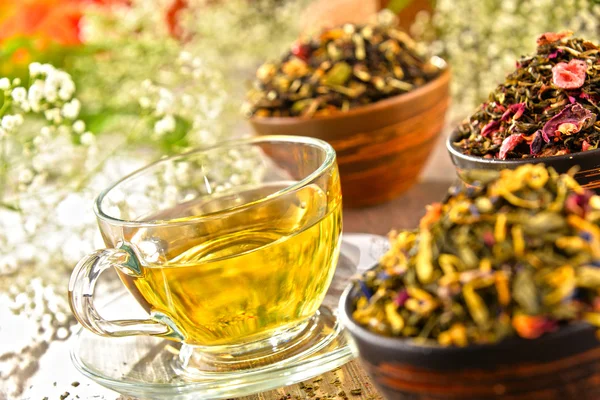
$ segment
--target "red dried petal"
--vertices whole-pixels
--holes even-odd
[[[572,193],[568,195],[565,201],[564,206],[567,211],[573,214],[575,214],[583,218],[590,211],[591,207],[589,204],[589,201],[593,195],[590,191],[586,191],[580,194]]]
[[[557,322],[547,318],[539,316],[517,315],[513,317],[512,324],[518,335],[523,338],[530,339],[534,339],[539,337],[545,333],[553,331],[557,329]]]
[[[487,137],[495,132],[499,130],[500,122],[495,120],[492,120],[482,128],[481,132],[481,136],[486,137]]]
[[[502,121],[506,121],[506,120],[510,119],[511,115],[513,120],[519,119],[523,114],[525,109],[525,103],[515,103],[517,104],[512,104],[504,113],[501,118]]]
[[[506,159],[506,156],[508,152],[514,149],[517,145],[523,141],[523,135],[521,134],[512,134],[503,140],[499,153],[499,159]]]
[[[306,44],[296,42],[292,45],[291,52],[291,53],[295,55],[297,57],[305,61],[306,61],[310,58],[311,50],[310,46]]]
[[[540,46],[545,44],[549,44],[570,36],[574,33],[571,31],[565,30],[567,31],[562,31],[557,33],[553,32],[548,32],[544,33],[537,38],[537,45]]]
[[[584,140],[582,144],[582,151],[586,151],[591,147],[590,143],[585,140]]]
[[[394,302],[397,307],[402,307],[409,298],[408,292],[405,290],[401,290],[394,299]]]
[[[582,107],[579,103],[566,105],[564,109],[549,120],[546,123],[542,129],[542,135],[545,141],[549,142],[551,137],[555,136],[557,131],[563,134],[573,134],[589,127],[595,123],[597,115]]]
[[[557,49],[548,55],[548,59],[553,59],[557,57],[558,55],[559,54],[563,52],[563,50],[561,49]]]
[[[552,68],[553,78],[553,84],[558,87],[564,89],[573,89],[580,88],[585,82],[587,66],[586,62],[582,60],[574,59],[567,63],[562,62],[557,64]]]

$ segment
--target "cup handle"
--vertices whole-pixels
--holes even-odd
[[[106,320],[100,316],[95,307],[93,301],[94,288],[98,279],[102,272],[111,267],[117,268],[124,273],[131,276],[139,276],[141,271],[139,262],[129,245],[121,244],[118,248],[99,250],[86,256],[77,264],[72,273],[69,284],[69,299],[71,309],[77,320],[87,329],[99,335],[118,337],[136,335],[146,335],[166,337],[170,337],[181,340],[179,332],[171,327],[168,321],[158,321],[154,319],[136,320]]]

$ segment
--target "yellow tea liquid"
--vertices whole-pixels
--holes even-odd
[[[341,227],[341,196],[338,188],[330,191],[329,196],[315,185],[309,185],[297,191],[265,201],[256,201],[287,186],[291,182],[283,182],[179,206],[148,219],[168,219],[177,218],[177,222],[158,228],[146,228],[135,233],[132,240],[146,255],[141,257],[148,264],[142,267],[142,276],[123,280],[134,295],[152,311],[160,312],[168,316],[186,336],[186,344],[208,346],[238,344],[266,338],[275,330],[296,325],[314,314],[325,295],[333,275],[338,256]],[[228,213],[218,211],[238,205],[238,209]]]

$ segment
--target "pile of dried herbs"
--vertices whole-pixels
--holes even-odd
[[[501,159],[532,158],[554,156],[596,149],[600,141],[600,122],[597,117],[600,112],[600,50],[598,46],[586,40],[571,37],[571,32],[545,33],[537,39],[537,54],[520,60],[515,71],[507,76],[506,81],[497,87],[474,114],[458,128],[458,137],[455,144],[464,154]]]
[[[373,332],[384,335],[437,341],[442,346],[465,346],[472,343],[492,343],[511,336],[533,339],[573,321],[584,321],[600,326],[600,198],[581,188],[569,174],[559,175],[553,170],[539,165],[526,165],[515,170],[503,170],[496,179],[476,187],[452,189],[446,201],[429,206],[418,230],[391,234],[391,249],[381,260],[377,268],[366,273],[356,284],[360,293],[356,300],[353,319]]]
[[[248,116],[267,117],[306,116],[328,115],[338,111],[344,111],[413,90],[438,76],[445,65],[441,58],[428,58],[411,38],[392,23],[358,25],[350,24],[323,31],[320,35],[296,42],[278,63],[267,62],[257,70],[255,82],[247,97],[246,110]]]

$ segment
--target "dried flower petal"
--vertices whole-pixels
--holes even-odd
[[[567,30],[556,33],[557,32],[548,32],[544,33],[537,38],[537,46],[541,46],[546,44],[550,44],[557,41],[561,40],[564,38],[569,37],[573,35],[573,31]]]
[[[515,120],[519,119],[523,114],[525,110],[525,103],[517,103],[509,106],[509,107],[504,113],[501,118],[502,121],[506,121],[510,119],[512,115],[512,119]]]
[[[553,84],[558,87],[564,89],[576,89],[582,87],[585,82],[587,66],[586,62],[582,60],[574,59],[567,63],[562,62],[557,64],[552,68],[553,78]]]
[[[551,138],[555,136],[557,131],[563,134],[573,134],[585,129],[586,129],[595,123],[596,119],[596,115],[583,107],[579,104],[573,104],[571,105],[567,105],[564,109],[549,120],[546,123],[542,129],[542,133],[544,140],[548,143]]]
[[[535,155],[539,154],[543,148],[544,140],[542,136],[542,132],[543,131],[539,130],[535,132],[533,139],[530,145],[530,154]]]
[[[589,202],[593,195],[589,192],[585,192],[580,194],[576,193],[570,193],[567,197],[565,201],[565,209],[568,211],[581,217],[585,217],[586,213],[590,210]]]
[[[591,146],[590,143],[585,140],[582,143],[582,151],[586,151],[590,149]]]
[[[513,317],[513,326],[519,336],[528,339],[535,339],[547,332],[553,331],[557,329],[557,322],[547,318],[539,316],[518,315]]]
[[[310,45],[303,43],[302,43],[297,42],[292,45],[291,49],[291,53],[304,61],[308,61],[309,57],[310,57],[311,49]]]
[[[548,59],[553,59],[557,57],[558,55],[559,54],[563,52],[563,50],[561,49],[556,49],[556,50],[552,52],[548,55]]]
[[[407,291],[405,290],[401,290],[394,299],[394,304],[398,307],[402,307],[408,299],[411,296],[409,296]]]
[[[481,136],[486,137],[487,137],[492,134],[498,130],[500,126],[500,122],[495,120],[493,120],[486,124],[481,131]]]
[[[501,159],[506,159],[507,153],[512,150],[520,143],[523,141],[523,134],[512,134],[503,140],[502,145],[501,145],[498,158]]]

